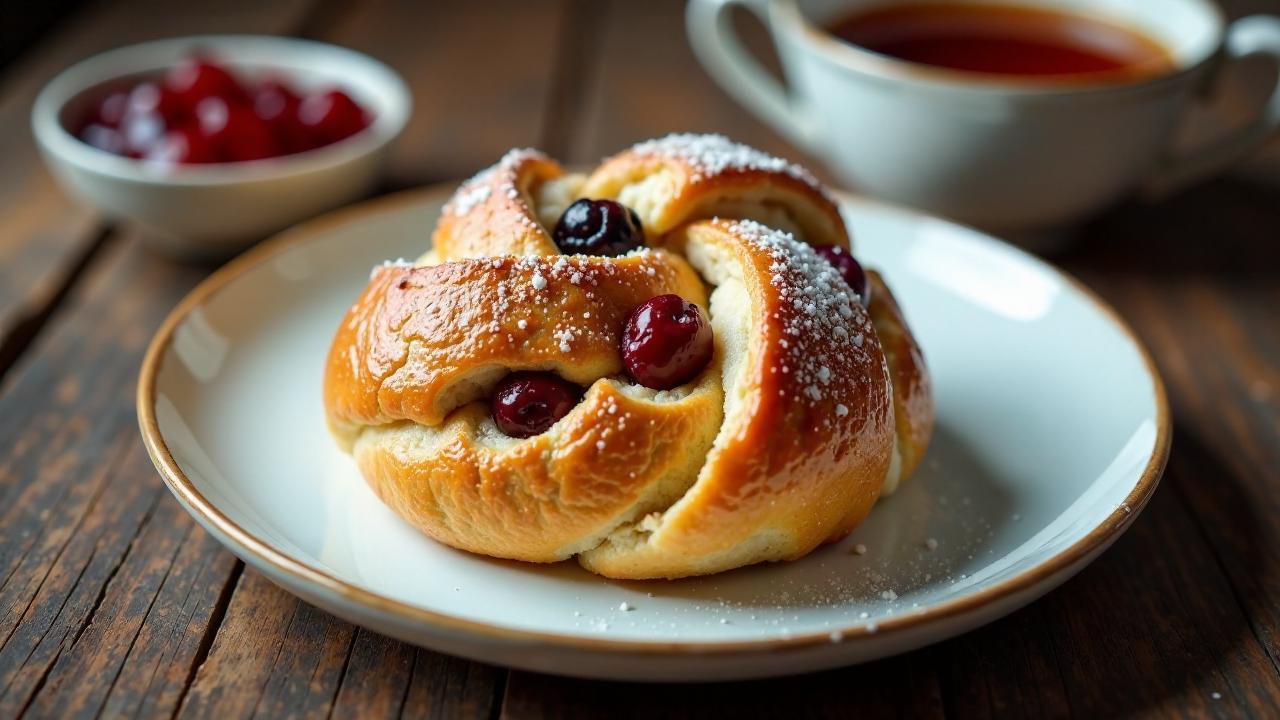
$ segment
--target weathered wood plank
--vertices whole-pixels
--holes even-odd
[[[194,283],[199,273],[140,256],[135,247],[112,248],[82,289],[70,298],[60,323],[15,370],[12,384],[0,400],[0,445],[8,449],[0,458],[4,513],[0,517],[0,535],[8,539],[0,549],[0,609],[0,716],[20,709],[42,684],[57,661],[71,650],[105,600],[109,584],[128,557],[154,549],[135,545],[138,532],[153,522],[158,502],[168,502],[146,458],[138,453],[132,391],[140,358],[151,330],[159,323],[168,305]]]
[[[502,700],[502,690],[508,670],[424,650],[418,650],[415,656],[413,677],[406,694],[402,717],[467,717],[484,718],[493,717]]]
[[[415,98],[413,116],[390,162],[388,186],[399,187],[467,177],[495,161],[512,146],[538,145],[542,137],[564,3],[560,1],[531,3],[512,0],[482,3],[410,3],[378,0],[349,5],[317,37],[368,53],[389,64],[404,76]]]
[[[178,716],[188,718],[315,716],[328,713],[355,630],[352,626],[321,612],[276,587],[255,571],[246,572],[241,578],[205,663],[200,667]]]
[[[594,58],[585,60],[574,103],[578,113],[561,120],[570,129],[566,161],[590,164],[633,143],[672,132],[721,132],[735,139],[787,157],[803,159],[803,155],[730,99],[700,67],[685,38],[683,16],[685,3],[675,0],[659,0],[645,3],[615,2],[590,4],[590,8],[572,20],[571,34],[580,42],[593,46]],[[762,38],[762,33],[748,33],[749,38]],[[816,162],[814,170],[824,172]],[[763,41],[749,44],[767,46]]]
[[[652,685],[578,680],[513,671],[509,679],[502,718],[687,718],[729,717],[740,718],[811,717],[821,718],[882,717],[940,718],[944,716],[940,691],[923,655],[913,654],[853,669],[751,682],[678,685]]]
[[[203,273],[146,257],[132,244],[120,246],[98,230],[96,218],[61,195],[39,163],[25,123],[34,92],[56,71],[87,54],[136,40],[195,31],[272,31],[298,21],[306,3],[192,3],[177,14],[155,2],[125,2],[95,6],[71,19],[12,70],[0,92],[0,149],[6,157],[6,172],[0,176],[0,212],[6,213],[6,231],[0,238],[0,372],[7,370],[16,350],[29,351],[7,379],[0,402],[0,534],[6,538],[0,554],[0,715],[16,714],[30,702],[33,712],[93,716],[108,701],[169,713],[185,688],[193,663],[202,653],[207,623],[235,563],[215,548],[168,499],[137,441],[131,391],[144,345],[166,311]],[[204,560],[207,566],[197,577],[206,583],[193,594],[182,568],[170,577],[175,552],[182,560]],[[48,339],[25,348],[53,307],[65,295]],[[175,636],[164,611],[177,601],[189,624]],[[85,283],[67,293],[66,286],[83,271]],[[130,649],[155,649],[157,656],[141,657]],[[126,681],[118,693],[110,693],[116,678]]]
[[[118,569],[105,589],[89,623],[72,646],[63,650],[29,712],[36,717],[93,718],[106,708],[110,714],[141,711],[143,705],[170,703],[186,684],[213,609],[235,561],[217,549],[174,502],[170,502],[157,477],[146,472],[148,460],[142,448],[134,442],[114,475],[115,485],[128,483],[146,490],[148,514],[134,536]],[[209,585],[193,585],[203,574]],[[130,675],[121,676],[127,666]]]
[[[107,696],[102,712],[105,717],[172,716],[206,654],[221,620],[242,565],[215,540],[192,524],[189,537],[183,542],[163,584]],[[161,504],[165,512],[181,511],[177,504],[166,500]]]
[[[1280,514],[1280,374],[1280,244],[1280,217],[1274,192],[1223,180],[1197,188],[1158,206],[1127,205],[1090,226],[1085,245],[1065,258],[1066,265],[1092,284],[1126,316],[1150,348],[1167,383],[1178,424],[1167,487],[1183,499],[1202,538],[1227,576],[1255,634],[1274,665],[1280,665],[1280,530],[1275,521]]]
[[[0,174],[0,217],[4,217],[4,232],[0,234],[0,377],[47,317],[49,308],[76,277],[98,238],[99,220],[92,212],[63,195],[41,163],[28,125],[31,105],[40,88],[60,70],[93,53],[146,39],[202,32],[287,32],[297,25],[315,0],[286,0],[264,4],[250,0],[184,2],[180,11],[162,0],[127,0],[118,2],[88,4],[7,69],[0,81],[0,157],[4,157],[4,172]]]
[[[358,629],[332,713],[333,718],[359,718],[392,720],[401,716],[414,672],[418,650],[411,646],[364,629]]]

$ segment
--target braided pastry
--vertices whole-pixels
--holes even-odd
[[[758,562],[795,559],[852,531],[876,501],[915,469],[927,445],[933,420],[931,391],[922,356],[885,282],[854,261],[840,211],[808,171],[719,136],[674,135],[636,145],[584,175],[571,173],[537,150],[516,150],[457,189],[436,226],[431,250],[415,263],[380,266],[339,327],[327,362],[324,393],[329,427],[378,496],[399,515],[440,542],[478,554],[549,563],[574,557],[588,570],[613,578],[672,578],[713,573]]]

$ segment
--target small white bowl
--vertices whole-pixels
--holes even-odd
[[[147,244],[164,253],[191,259],[223,258],[279,229],[362,196],[374,187],[391,142],[401,133],[410,115],[412,100],[406,84],[392,69],[368,56],[333,45],[297,39],[268,36],[210,35],[160,40],[124,47],[88,58],[63,71],[44,88],[35,101],[31,118],[34,135],[48,166],[67,192],[111,217],[127,219],[145,227]],[[325,147],[292,155],[245,162],[204,165],[162,165],[117,156],[81,142],[69,129],[106,88],[162,72],[199,48],[245,79],[278,73],[301,91],[330,86],[341,87],[374,116],[371,125],[356,135]]]

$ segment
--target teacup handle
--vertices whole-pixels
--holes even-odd
[[[770,0],[690,0],[686,12],[686,29],[693,50],[710,75],[735,99],[800,147],[810,149],[816,147],[816,129],[811,116],[800,107],[781,84],[777,82],[743,46],[733,26],[730,11],[734,5],[741,5],[756,14],[764,24],[772,30],[769,14]]]
[[[1143,185],[1142,194],[1149,198],[1158,199],[1218,172],[1264,143],[1280,126],[1280,76],[1260,113],[1243,127],[1205,147],[1196,148],[1183,153],[1167,155],[1157,166],[1155,172]],[[1255,15],[1236,20],[1228,29],[1224,45],[1224,63],[1216,70],[1220,77],[1226,68],[1254,55],[1268,55],[1280,66],[1280,18],[1264,15]]]

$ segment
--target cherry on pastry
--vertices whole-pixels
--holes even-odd
[[[635,308],[628,317],[623,331],[622,352],[624,365],[631,378],[641,385],[654,389],[671,389],[692,379],[708,364],[714,351],[713,331],[709,321],[698,306],[674,294],[665,294],[650,299]]]
[[[567,208],[559,219],[553,231],[553,238],[560,250],[567,254],[614,256],[622,255],[642,245],[644,241],[643,229],[638,215],[632,210],[614,201],[601,199],[595,200],[583,198],[576,201]]]
[[[497,386],[491,404],[491,414],[499,429],[508,436],[519,438],[527,438],[543,433],[557,421],[569,413],[581,398],[582,392],[578,386],[550,373],[542,372],[518,372],[510,375]]]
[[[870,297],[868,280],[864,269],[848,250],[838,246],[818,246],[814,248],[815,252],[829,262],[838,272],[844,280],[859,297],[861,303],[865,308],[869,303]]]

